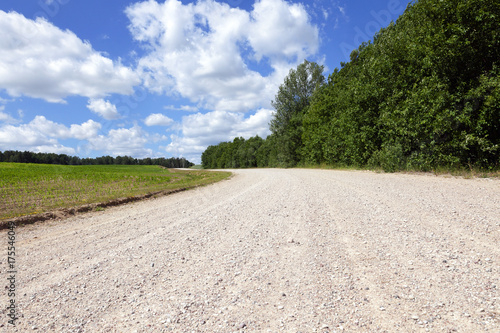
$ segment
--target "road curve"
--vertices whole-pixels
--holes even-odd
[[[16,329],[7,323],[7,292],[2,293],[0,332],[226,332],[241,331],[326,332],[355,331],[388,332],[452,331],[467,332],[500,332],[500,181],[496,179],[459,179],[433,176],[305,169],[235,169],[233,178],[213,185],[168,196],[64,219],[16,228],[16,299],[18,319]],[[8,264],[5,253],[0,259],[3,273]],[[7,233],[0,231],[1,242],[7,247]],[[6,285],[6,273],[1,274]]]

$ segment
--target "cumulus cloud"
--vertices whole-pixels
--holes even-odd
[[[72,138],[82,140],[90,138],[95,136],[101,128],[101,124],[92,120],[89,120],[81,125],[73,124],[69,127],[49,120],[42,116],[36,116],[29,124],[20,126],[20,128],[28,128],[36,131],[44,136],[65,139]]]
[[[63,102],[67,96],[77,95],[92,98],[100,98],[113,93],[126,94],[132,94],[134,86],[140,83],[138,75],[131,69],[124,66],[118,61],[114,61],[95,51],[89,43],[80,39],[72,32],[68,30],[62,30],[42,18],[31,20],[16,12],[5,12],[0,10],[0,76],[0,89],[5,89],[10,96],[17,97],[22,95],[46,100],[50,102]]]
[[[108,101],[110,94],[131,94],[140,82],[150,91],[179,96],[191,101],[195,106],[166,106],[165,109],[190,112],[177,123],[162,113],[150,114],[144,121],[145,126],[169,126],[178,132],[171,136],[169,145],[162,148],[176,156],[181,155],[198,162],[201,153],[208,145],[232,139],[237,136],[249,137],[257,134],[265,138],[269,134],[268,125],[271,118],[270,103],[288,71],[307,57],[315,57],[319,47],[318,28],[312,23],[304,6],[281,0],[257,0],[251,10],[244,10],[211,0],[205,0],[184,4],[178,0],[149,0],[131,4],[125,11],[130,21],[129,29],[133,38],[144,47],[144,56],[137,59],[137,66],[134,70],[93,49],[89,42],[83,41],[70,31],[60,29],[42,18],[31,20],[15,12],[0,12],[0,91],[4,90],[12,97],[26,96],[43,99],[50,102],[63,102],[67,96],[87,96],[89,110],[108,120],[121,118],[116,106]],[[5,119],[0,127],[0,147],[34,147],[27,150],[52,149],[60,152],[71,149],[60,144],[58,140],[71,139],[86,140],[86,149],[112,155],[153,156],[150,143],[166,140],[163,136],[149,134],[136,125],[130,128],[111,129],[108,133],[100,133],[101,125],[90,120],[85,123],[66,126],[38,116],[30,123],[17,126],[8,123],[9,115],[0,110],[0,120]],[[196,112],[203,109],[216,110],[205,114]]]
[[[251,14],[252,20],[248,34],[248,38],[258,60],[265,56],[270,57],[284,57],[288,59],[299,58],[300,63],[307,55],[314,54],[318,51],[319,44],[318,41],[318,29],[310,24],[310,19],[308,14],[302,4],[290,4],[281,0],[262,0],[255,3],[254,8]]]
[[[274,111],[269,109],[260,109],[252,115],[238,122],[234,127],[230,133],[231,138],[241,136],[247,139],[253,136],[258,135],[263,138],[267,137],[270,133],[269,124],[274,113]]]
[[[183,117],[179,129],[182,135],[171,135],[171,143],[166,147],[166,151],[175,155],[183,156],[196,163],[200,163],[200,155],[209,145],[234,139],[241,136],[247,139],[256,135],[266,138],[270,133],[268,124],[272,117],[273,111],[269,109],[260,109],[253,114],[245,118],[242,113],[223,111],[215,111],[204,114],[199,113]]]
[[[93,112],[97,114],[98,114],[105,119],[110,120],[117,119],[121,118],[121,117],[117,110],[116,106],[109,102],[110,101],[106,101],[103,99],[90,99],[87,108]]]
[[[158,114],[152,114],[147,117],[144,121],[144,123],[148,126],[168,126],[172,124],[174,120],[162,114],[156,113]]]
[[[0,127],[0,151],[9,150],[25,150],[37,152],[51,152],[55,153],[73,155],[82,150],[88,153],[92,151],[98,152],[103,155],[126,155],[141,158],[154,156],[152,149],[147,148],[147,144],[168,140],[165,135],[150,134],[142,130],[142,128],[136,125],[130,128],[110,129],[107,134],[98,134],[103,127],[100,123],[90,120],[80,124],[72,124],[68,126],[49,120],[43,116],[36,116],[31,122],[17,126],[6,124]],[[63,145],[60,140],[75,139],[81,141],[76,150],[74,148]]]
[[[318,30],[310,21],[308,14],[302,5],[292,4],[282,0],[261,0],[256,2],[252,11],[232,8],[228,5],[210,0],[203,0],[185,5],[177,0],[166,0],[163,4],[153,0],[135,3],[127,8],[126,13],[130,20],[129,28],[135,40],[141,42],[147,51],[147,55],[139,60],[138,70],[143,78],[145,86],[154,92],[179,94],[210,109],[225,111],[248,111],[259,107],[268,106],[277,88],[290,68],[295,66],[306,57],[316,53],[319,45]],[[264,76],[248,67],[256,61],[266,62],[272,69],[271,75]]]
[[[99,135],[88,140],[90,149],[114,156],[133,156],[138,158],[153,157],[153,150],[145,147],[150,141],[152,141],[149,134],[143,131],[140,126],[135,125],[131,128],[123,128],[110,130],[107,135]]]
[[[36,116],[30,123],[17,126],[11,125],[5,125],[0,127],[0,150],[26,150],[38,152],[49,152],[69,154],[75,154],[74,148],[66,147],[60,144],[58,140],[63,139],[72,139],[85,140],[96,136],[101,128],[101,124],[94,121],[90,120],[81,124],[73,124],[68,127],[62,124],[56,123],[47,119],[43,116]]]
[[[88,120],[87,122],[83,123],[80,125],[72,124],[69,129],[69,137],[81,140],[87,140],[96,136],[101,128],[101,124],[92,120]]]

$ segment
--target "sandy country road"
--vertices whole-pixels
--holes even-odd
[[[39,332],[342,332],[500,332],[500,181],[489,179],[459,179],[433,176],[323,170],[278,169],[237,170],[230,180],[178,194],[77,216],[61,221],[53,221],[17,228],[17,298],[19,319],[15,329],[8,325],[4,304],[8,302],[6,292],[1,293],[1,332]],[[0,233],[1,242],[6,246],[7,235],[5,230]],[[6,266],[6,254],[0,258],[3,273]]]

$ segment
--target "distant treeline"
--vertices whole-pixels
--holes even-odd
[[[74,156],[69,156],[64,154],[46,153],[37,153],[26,151],[6,151],[4,152],[0,152],[0,162],[28,163],[43,164],[74,165],[157,165],[169,168],[189,168],[195,164],[183,158],[152,158],[138,159],[127,156],[118,156],[116,157],[106,156],[94,158],[82,158]]]
[[[500,1],[482,0],[420,0],[411,3],[397,21],[380,30],[370,42],[364,43],[351,53],[350,62],[344,63],[325,79],[322,74],[323,67],[307,61],[290,71],[272,103],[276,111],[270,124],[271,135],[264,140],[257,137],[245,141],[240,138],[210,147],[203,153],[202,161],[204,168],[225,167],[276,166],[288,167],[321,164],[362,167],[380,167],[387,171],[404,170],[430,170],[438,168],[463,168],[500,169]]]
[[[264,144],[270,141],[262,139],[258,136],[246,140],[243,138],[236,138],[231,142],[223,142],[215,146],[209,146],[202,155],[202,164],[204,168],[238,168],[261,167],[269,166],[268,161],[268,153],[265,149]]]

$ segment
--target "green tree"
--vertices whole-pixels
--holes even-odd
[[[296,68],[298,69],[291,69],[283,84],[279,88],[278,92],[271,104],[276,111],[270,123],[270,130],[275,135],[278,152],[278,159],[280,164],[284,166],[295,166],[300,160],[302,151],[302,119],[310,103],[310,99],[316,89],[322,85],[325,79],[323,75],[324,66],[306,60]]]
[[[270,123],[271,135],[255,150],[249,142],[233,143],[222,149],[231,158],[233,166],[294,166],[299,162],[357,166],[376,166],[388,171],[408,169],[430,170],[437,167],[475,167],[493,169],[500,169],[500,61],[497,53],[500,48],[500,2],[488,0],[420,0],[411,3],[403,15],[376,34],[372,41],[362,44],[351,53],[350,61],[329,75],[327,84],[323,84],[322,66],[307,61],[289,72],[272,103],[276,111]]]

